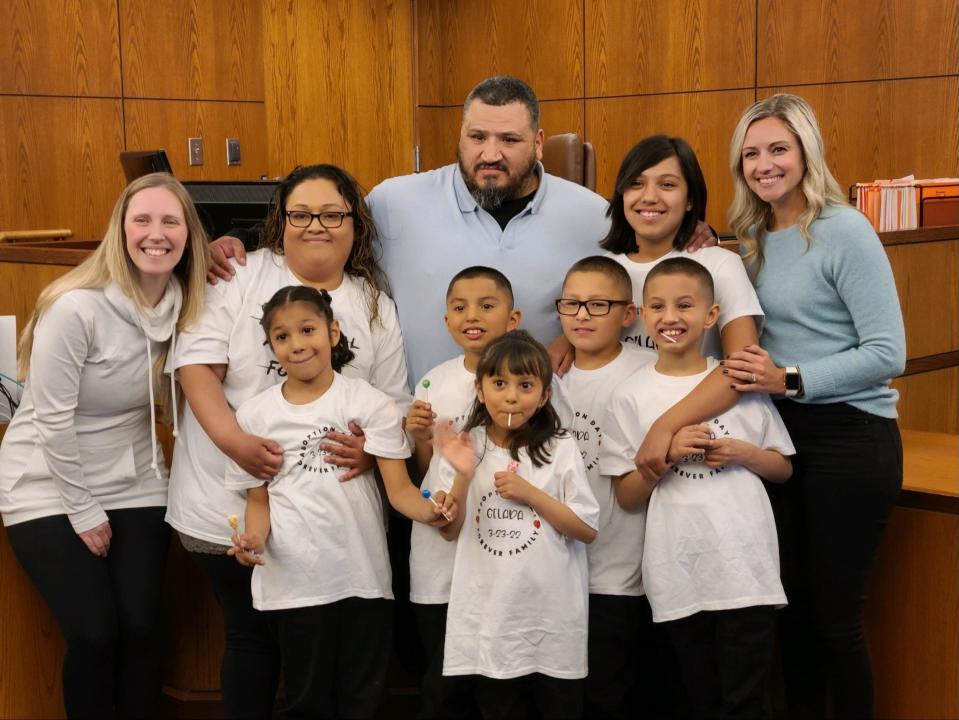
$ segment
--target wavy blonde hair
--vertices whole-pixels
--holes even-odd
[[[747,131],[752,124],[767,117],[774,117],[780,120],[799,143],[805,167],[801,188],[807,206],[798,219],[799,229],[808,245],[813,241],[808,229],[827,205],[848,205],[847,201],[825,162],[823,140],[814,111],[803,98],[790,94],[775,94],[746,108],[734,131],[730,148],[730,166],[735,192],[728,214],[730,225],[744,249],[743,260],[754,281],[763,264],[762,238],[773,216],[772,207],[757,196],[747,185],[742,168],[742,151]]]
[[[126,239],[123,227],[127,210],[132,197],[142,190],[159,187],[167,189],[177,197],[183,209],[188,231],[186,250],[172,272],[181,285],[183,300],[177,324],[178,332],[198,318],[202,308],[209,262],[208,236],[199,219],[194,205],[184,186],[169,173],[152,173],[132,181],[121,193],[113,209],[105,235],[93,253],[74,269],[54,281],[41,292],[33,312],[20,337],[18,347],[18,375],[25,380],[29,371],[35,327],[41,318],[57,299],[75,289],[102,288],[113,282],[140,307],[144,308],[148,305],[137,281],[135,266],[126,249]],[[165,381],[162,372],[166,358],[165,350],[155,361],[153,371],[159,388],[165,387]],[[161,391],[159,397],[164,398],[169,394]]]

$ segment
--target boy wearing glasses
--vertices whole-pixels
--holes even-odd
[[[648,354],[619,339],[623,330],[634,323],[637,313],[629,275],[619,263],[609,257],[591,256],[575,263],[565,277],[561,299],[555,300],[564,335],[574,349],[574,363],[560,382],[575,413],[568,430],[575,438],[583,456],[590,485],[600,505],[600,524],[597,539],[587,547],[589,570],[589,603],[588,664],[585,704],[587,718],[631,718],[639,704],[635,686],[639,677],[638,655],[650,611],[644,600],[640,573],[645,522],[645,509],[625,511],[617,505],[610,478],[599,475],[599,450],[605,427],[604,417],[612,392],[651,359]]]

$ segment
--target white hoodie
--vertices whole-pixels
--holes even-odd
[[[78,534],[107,521],[106,510],[166,505],[167,471],[156,442],[153,414],[151,367],[153,359],[173,334],[181,303],[179,283],[172,279],[164,296],[155,309],[138,312],[136,305],[114,283],[105,288],[72,290],[56,300],[41,317],[35,329],[29,374],[19,407],[0,445],[0,512],[5,526],[49,516],[66,513]]]

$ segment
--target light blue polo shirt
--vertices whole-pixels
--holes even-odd
[[[538,168],[541,181],[532,201],[501,230],[496,220],[476,203],[466,186],[458,165],[452,164],[436,170],[389,179],[374,187],[367,199],[380,235],[383,249],[382,266],[388,278],[398,310],[412,384],[438,364],[463,352],[448,335],[444,322],[446,288],[456,272],[473,265],[490,266],[503,272],[512,282],[516,308],[522,311],[521,326],[546,345],[561,333],[553,300],[559,297],[565,273],[576,260],[601,252],[598,242],[608,234],[607,201],[588,189],[544,172],[541,164]]]

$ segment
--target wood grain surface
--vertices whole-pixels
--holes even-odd
[[[120,32],[122,47],[124,95],[128,97],[155,98],[244,100],[263,101],[264,95],[262,0],[120,0]]]
[[[753,88],[754,82],[755,0],[673,0],[667,3],[656,0],[587,0],[585,16],[586,30],[586,97],[592,97],[741,88]]]
[[[906,376],[894,379],[891,385],[901,393],[898,408],[900,427],[908,429],[933,432],[959,433],[959,367],[950,367],[929,372]]]
[[[864,3],[845,0],[758,0],[758,82],[760,86],[768,85],[854,81],[955,74],[959,72],[959,4],[951,0],[874,0]]]
[[[125,184],[118,157],[123,145],[120,100],[87,98],[21,97],[0,95],[0,127],[4,128],[0,142],[0,222],[6,230],[65,228],[72,230],[76,239],[88,239],[101,237],[116,198]]]
[[[265,109],[265,103],[124,99],[127,147],[131,150],[165,149],[175,176],[182,180],[228,180],[233,179],[256,180],[268,173]],[[191,167],[188,162],[187,137],[204,137],[204,165]],[[226,162],[226,141],[227,137],[240,139],[241,148],[241,165],[228,166]]]
[[[758,89],[758,97],[763,98],[776,92],[789,92],[801,95],[810,103],[816,112],[826,146],[826,159],[836,178],[844,188],[856,182],[914,174],[918,178],[955,177],[959,172],[959,76],[923,79],[765,88]]]
[[[866,629],[875,678],[875,716],[879,718],[954,718],[959,716],[959,515],[896,507],[885,530],[877,556],[865,615]]]
[[[4,0],[0,4],[0,27],[4,28],[4,39],[0,46],[0,93],[9,93],[78,96],[119,96],[121,92],[120,67],[120,47],[116,16],[116,0]]]
[[[506,74],[518,76],[530,83],[540,100],[583,97],[584,0],[463,0],[456,2],[445,0],[416,0],[416,26],[417,48],[416,71],[418,105],[461,105],[470,90],[481,80],[489,76]]]
[[[907,354],[910,359],[959,350],[959,257],[959,239],[949,241],[892,246],[886,249],[895,278],[905,322]]]
[[[266,78],[266,118],[271,176],[287,174],[295,165],[331,161],[350,171],[367,188],[390,176],[413,171],[412,22],[410,3],[390,0],[302,0],[293,4],[284,0],[267,0],[264,10],[267,37],[263,60],[269,71]]]
[[[753,90],[735,90],[730,91],[641,96],[586,101],[586,136],[595,146],[597,153],[597,191],[607,197],[611,194],[619,167],[626,152],[638,141],[649,135],[661,133],[682,137],[688,141],[696,153],[706,179],[709,195],[707,222],[718,230],[727,230],[726,211],[732,198],[732,189],[727,160],[729,138],[742,110],[753,101]]]

